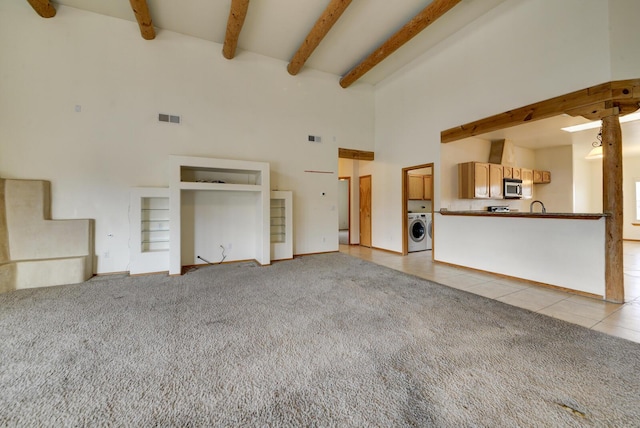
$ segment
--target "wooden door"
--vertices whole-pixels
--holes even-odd
[[[360,246],[371,247],[371,175],[360,177],[359,185],[360,207]]]

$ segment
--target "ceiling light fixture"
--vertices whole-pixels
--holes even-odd
[[[603,157],[602,138],[602,128],[600,128],[600,130],[597,136],[596,135],[597,140],[592,143],[593,148],[585,158],[589,160],[594,159],[598,159]]]
[[[578,125],[561,128],[563,130],[569,132],[576,132],[589,129],[593,129],[598,128],[602,126],[601,120],[595,121],[586,123]],[[636,112],[636,113],[629,114],[624,116],[619,119],[620,123],[624,123],[633,121],[640,120],[640,113]]]

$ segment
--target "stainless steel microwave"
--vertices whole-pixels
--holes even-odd
[[[522,180],[518,179],[512,179],[506,178],[502,181],[504,181],[504,199],[517,199],[522,198]]]

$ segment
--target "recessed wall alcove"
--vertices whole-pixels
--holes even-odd
[[[202,258],[215,263],[221,261],[223,250],[227,252],[231,251],[235,260],[253,259],[262,265],[270,264],[271,243],[270,238],[270,189],[269,184],[270,170],[269,163],[197,157],[170,156],[170,210],[171,214],[170,227],[170,261],[169,272],[172,276],[181,274],[182,266],[202,263]]]

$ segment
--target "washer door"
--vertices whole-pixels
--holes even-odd
[[[425,224],[421,219],[416,219],[410,224],[409,229],[409,235],[413,242],[420,242],[425,239],[426,233],[426,229]]]

